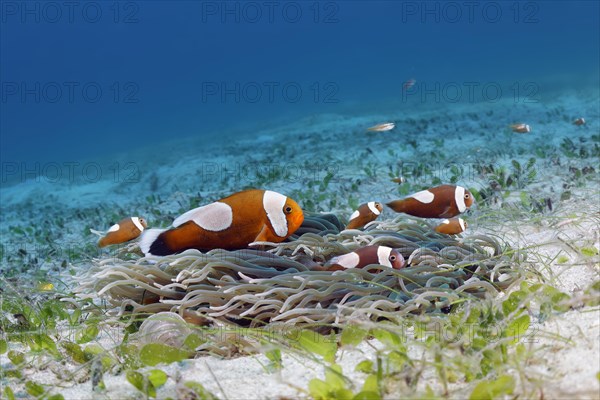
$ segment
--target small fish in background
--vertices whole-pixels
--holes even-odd
[[[334,271],[355,268],[363,268],[372,264],[378,264],[395,269],[400,269],[404,267],[405,261],[402,255],[396,250],[386,246],[369,245],[346,254],[332,258],[329,262],[325,264],[324,269],[330,271]]]
[[[398,184],[402,184],[406,182],[406,179],[404,177],[400,176],[396,176],[391,179],[391,181]]]
[[[464,232],[469,225],[461,218],[456,218],[446,219],[439,225],[435,229],[436,232],[451,235],[455,235]]]
[[[54,289],[54,285],[51,283],[45,282],[39,283],[37,287],[39,291],[51,291]]]
[[[584,118],[581,117],[576,119],[573,122],[573,124],[577,126],[581,126],[586,124],[586,122]]]
[[[392,201],[386,205],[398,213],[403,213],[422,218],[449,218],[454,217],[464,212],[472,206],[474,200],[472,195],[468,190],[461,186],[447,185],[442,185],[418,192],[404,199]]]
[[[140,248],[145,255],[162,256],[178,253],[189,249],[208,250],[219,248],[230,250],[241,249],[253,246],[255,242],[282,242],[297,230],[304,220],[303,211],[295,201],[279,193],[267,190],[251,189],[236,193],[212,203],[188,211],[175,219],[170,229],[147,229],[140,238]]]
[[[367,128],[368,131],[373,131],[380,132],[389,131],[395,128],[395,123],[394,123],[386,122],[388,123],[383,123]]]
[[[140,236],[147,226],[145,219],[141,217],[129,217],[124,219],[113,225],[105,233],[91,229],[91,232],[103,237],[99,240],[98,245],[100,247],[128,242]]]
[[[414,79],[410,79],[405,82],[404,82],[403,86],[402,86],[405,91],[410,89],[411,88],[416,84],[416,80]]]
[[[531,131],[531,129],[529,125],[528,124],[520,123],[518,124],[516,124],[510,125],[510,129],[511,128],[513,132],[518,133],[530,133]]]
[[[382,204],[378,202],[370,202],[360,205],[358,208],[350,217],[349,222],[346,227],[346,229],[356,229],[361,228],[368,223],[375,220],[380,215],[383,210]]]

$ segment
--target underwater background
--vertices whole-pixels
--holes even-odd
[[[600,1],[22,1],[0,0],[0,397],[57,399],[134,398],[526,398],[597,399],[600,388],[600,57]],[[296,201],[306,216],[301,227],[284,242],[267,244],[266,251],[216,249],[145,258],[137,239],[102,247],[98,239],[118,223],[147,222],[147,228],[168,228],[181,214],[248,188],[276,191]],[[381,205],[442,184],[464,186],[475,203],[461,215],[460,234],[442,233],[443,218],[414,218]],[[333,272],[318,269],[335,259],[375,244],[395,248],[406,262],[400,271],[378,265]],[[379,202],[383,211],[361,229],[346,229],[354,211],[366,202]],[[307,328],[300,336],[287,335],[287,328]],[[470,328],[468,340],[453,339],[464,328]],[[383,123],[390,129],[368,129]]]
[[[409,118],[416,105],[434,110],[444,104],[487,102],[491,109],[496,101],[509,99],[517,104],[550,100],[559,90],[583,88],[597,92],[599,48],[598,25],[599,4],[595,1],[509,1],[464,3],[454,2],[384,1],[211,2],[207,1],[78,2],[68,5],[52,2],[3,2],[0,42],[2,89],[1,150],[3,186],[45,172],[39,162],[61,162],[61,174],[69,171],[62,163],[89,159],[110,160],[115,154],[145,147],[159,151],[160,143],[185,138],[197,138],[196,146],[187,149],[201,157],[204,144],[225,135],[251,137],[261,130],[316,114],[355,115],[370,112],[396,111]],[[404,94],[403,84],[413,78],[417,84]],[[129,161],[136,162],[139,155],[131,154]]]

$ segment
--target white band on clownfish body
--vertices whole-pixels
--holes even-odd
[[[349,219],[350,220],[352,220],[356,218],[360,215],[360,212],[357,210],[355,210],[351,215]]]
[[[464,198],[465,194],[465,188],[460,186],[457,186],[455,190],[455,201],[459,212],[462,213],[467,209]]]
[[[288,229],[286,216],[283,211],[287,198],[287,197],[279,193],[267,190],[264,194],[263,199],[263,207],[271,224],[276,234],[280,237],[286,237]]]
[[[386,266],[387,267],[392,268],[392,265],[389,259],[392,248],[385,246],[379,246],[377,250],[378,261],[380,265]]]
[[[433,193],[428,190],[424,190],[411,195],[410,197],[422,203],[426,204],[430,203],[434,200],[435,196]]]
[[[144,231],[144,228],[139,219],[139,217],[132,217],[131,219],[135,226],[142,232]]]
[[[173,227],[177,227],[189,221],[192,221],[204,230],[217,232],[225,230],[231,226],[233,219],[233,210],[228,204],[220,202],[216,202],[193,209],[183,214],[174,220]]]
[[[458,221],[463,232],[464,231],[466,230],[465,222],[462,218],[458,218]]]
[[[119,230],[120,229],[120,225],[117,223],[113,225],[108,229],[108,232],[115,232]]]
[[[380,211],[375,207],[375,202],[368,202],[367,204],[369,209],[376,215],[380,215]]]
[[[330,265],[336,264],[341,266],[347,269],[354,268],[360,263],[360,256],[356,252],[352,252],[347,254],[335,257],[330,261]]]

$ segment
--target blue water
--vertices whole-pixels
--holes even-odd
[[[0,37],[1,73],[0,157],[3,163],[59,162],[106,156],[132,148],[155,145],[160,158],[160,142],[193,136],[211,141],[224,132],[251,136],[257,129],[319,113],[356,113],[401,96],[403,83],[413,77],[420,84],[477,82],[478,86],[500,82],[506,88],[538,81],[535,93],[541,99],[555,89],[553,81],[575,88],[596,83],[599,71],[599,1],[489,2],[404,2],[397,1],[291,2],[197,2],[193,1],[85,2],[22,2],[2,1]]]

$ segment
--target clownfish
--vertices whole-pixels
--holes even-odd
[[[402,176],[396,176],[391,179],[391,181],[398,184],[402,184],[406,182],[406,179]]]
[[[369,245],[361,248],[349,253],[332,258],[324,267],[327,271],[334,271],[355,268],[363,268],[372,264],[378,264],[395,269],[400,269],[404,267],[405,261],[402,255],[396,250],[386,246]]]
[[[446,219],[439,225],[435,229],[436,232],[446,234],[458,234],[464,232],[469,225],[461,218],[452,218],[450,219]]]
[[[109,245],[125,243],[140,236],[147,226],[145,219],[141,217],[129,217],[123,219],[110,227],[103,237],[99,240],[98,245],[100,247],[104,247]],[[91,230],[91,232],[102,236],[102,232]]]
[[[149,255],[162,256],[181,252],[188,249],[208,250],[218,248],[230,250],[246,248],[254,242],[266,241],[271,242],[282,242],[300,227],[304,219],[302,210],[295,201],[279,193],[266,190],[252,189],[236,193],[213,203],[190,210],[175,219],[170,229],[149,229],[141,236],[140,247],[144,254]]]
[[[581,126],[586,124],[586,122],[584,118],[577,118],[577,119],[573,121],[573,124],[577,126]]]
[[[346,229],[357,229],[362,227],[368,223],[375,220],[380,215],[383,210],[383,206],[378,202],[369,202],[359,206],[357,210],[350,216],[349,222],[346,227]]]
[[[510,129],[511,128],[513,132],[520,133],[530,133],[531,131],[531,129],[529,125],[528,124],[520,123],[518,124],[516,124],[510,125]]]
[[[387,131],[391,130],[395,128],[395,123],[382,123],[371,127],[367,128],[368,131],[373,131],[380,132]]]
[[[436,187],[418,192],[402,200],[394,200],[386,205],[397,212],[423,218],[449,218],[454,217],[470,208],[473,203],[473,196],[468,190],[461,186],[447,185],[441,185]]]

